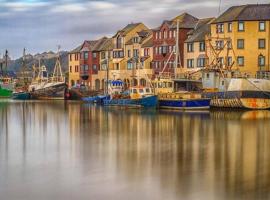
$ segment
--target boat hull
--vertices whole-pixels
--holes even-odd
[[[156,95],[151,95],[153,96],[149,96],[138,99],[111,99],[109,100],[105,99],[103,100],[103,104],[106,106],[112,106],[129,107],[137,107],[150,108],[154,108],[156,107],[158,103],[158,99]]]
[[[159,108],[164,109],[171,109],[188,110],[196,110],[209,109],[210,107],[210,103],[211,99],[205,98],[201,98],[203,99],[160,99],[159,102]]]
[[[46,100],[63,100],[65,99],[65,95],[66,89],[67,87],[65,83],[58,83],[60,84],[55,84],[51,86],[38,89],[34,90],[30,92],[31,96],[33,99]]]
[[[13,95],[12,94],[13,91],[8,89],[0,88],[0,98],[9,98]]]
[[[17,100],[29,100],[31,96],[29,92],[16,92],[12,94],[12,99]]]
[[[228,91],[226,92],[211,92],[203,93],[203,97],[211,98],[211,103],[209,104],[213,107],[228,108],[233,108],[254,109],[269,109],[270,107],[270,92],[256,91]]]

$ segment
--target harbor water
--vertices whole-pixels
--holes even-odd
[[[20,101],[0,100],[0,200],[99,200],[113,199],[118,200],[180,200],[187,200],[270,199],[270,111],[266,110],[258,111],[235,111],[216,110],[197,112],[185,112],[149,110],[106,108],[73,101],[30,101],[26,102]]]

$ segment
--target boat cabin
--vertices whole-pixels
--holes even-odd
[[[108,94],[110,95],[121,94],[123,92],[124,88],[124,82],[120,80],[109,80],[107,84],[108,84]]]
[[[129,90],[130,98],[133,99],[138,99],[146,96],[150,96],[154,95],[154,92],[152,88],[148,87],[139,86],[137,87],[131,87]]]
[[[174,91],[174,82],[170,79],[157,79],[153,81],[154,90],[156,94],[169,93],[175,92]]]

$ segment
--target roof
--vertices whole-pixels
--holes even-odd
[[[114,37],[119,33],[121,33],[122,36],[125,36],[126,35],[135,28],[140,25],[145,25],[142,23],[131,23],[127,25],[122,29],[118,31],[117,32],[113,37]]]
[[[137,32],[138,37],[140,37],[139,44],[143,44],[145,41],[151,37],[152,37],[152,30],[148,29],[149,30],[144,30]],[[134,40],[132,39],[135,37],[132,38],[126,42],[126,45],[130,45],[134,44]]]
[[[144,41],[146,42],[141,45],[142,48],[151,47],[153,46],[153,37],[152,37],[146,41]]]
[[[160,30],[160,29],[163,25],[163,24],[167,24],[169,27],[169,28],[173,29],[177,28],[177,21],[179,21],[179,28],[188,29],[193,29],[197,23],[199,19],[187,13],[184,13],[176,17],[171,20],[167,20],[163,21],[163,22],[162,25],[152,30]]]
[[[188,38],[185,42],[195,42],[204,41],[205,39],[205,35],[209,33],[210,33],[210,23],[215,19],[213,18],[206,18],[204,19],[200,19],[197,23],[194,29],[188,32],[189,37]]]
[[[70,53],[79,53],[82,47],[82,45],[79,46],[69,52]]]
[[[233,21],[243,21],[266,20],[270,20],[270,4],[246,4],[248,5],[234,6],[229,8],[214,21],[211,23],[217,23]]]

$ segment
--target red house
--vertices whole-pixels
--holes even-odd
[[[184,61],[184,43],[188,36],[187,33],[195,27],[198,21],[199,20],[195,17],[189,14],[185,13],[178,16],[172,20],[163,22],[159,28],[153,29],[153,56],[152,67],[154,71],[155,77],[161,72],[174,73],[175,51],[176,47],[177,21],[179,21],[179,30],[178,45],[179,49],[178,68],[183,67]],[[166,62],[168,62],[165,69],[164,67]]]
[[[86,85],[93,89],[92,84],[92,75],[97,74],[100,68],[100,49],[101,45],[108,39],[105,37],[98,40],[88,41],[84,41],[80,51],[81,56],[80,57],[80,72],[81,82]]]

